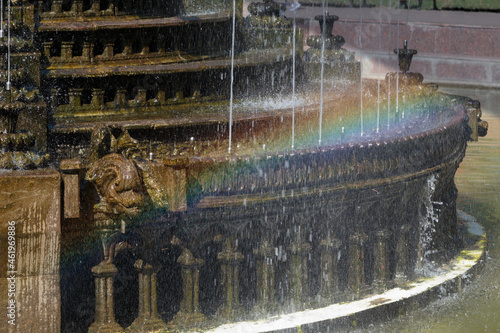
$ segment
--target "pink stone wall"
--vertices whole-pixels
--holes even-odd
[[[473,16],[475,22],[457,23],[447,23],[425,22],[425,12],[412,11],[410,15],[419,14],[419,19],[423,22],[412,22],[400,21],[399,46],[403,46],[403,40],[407,39],[410,47],[418,50],[410,70],[423,73],[426,82],[437,82],[491,86],[500,87],[500,26],[479,25],[481,21],[481,16]],[[366,77],[373,77],[378,76],[378,59],[380,54],[382,66],[381,70],[383,77],[388,70],[397,70],[397,56],[391,51],[396,48],[398,36],[396,15],[384,15],[381,27],[378,20],[378,10],[366,9],[361,30],[359,18],[354,18],[356,13],[351,9],[352,13],[344,9],[345,14],[352,16],[337,21],[332,32],[336,35],[343,35],[346,41],[345,48],[356,52],[357,58],[361,53],[363,60],[363,72]],[[310,35],[319,35],[319,24],[311,18],[315,14],[314,9],[308,9],[302,12],[300,25],[304,30],[305,38]],[[361,32],[361,44],[359,37]],[[407,18],[403,13],[402,17]]]

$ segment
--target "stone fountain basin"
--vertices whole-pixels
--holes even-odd
[[[327,192],[338,193],[345,191],[389,187],[396,184],[405,184],[451,167],[458,166],[464,154],[468,137],[467,115],[462,105],[462,100],[458,99],[441,111],[435,113],[427,123],[428,129],[402,122],[388,133],[376,134],[373,129],[362,137],[358,134],[326,138],[323,146],[312,145],[293,149],[282,149],[278,146],[263,149],[260,143],[248,148],[237,148],[238,136],[233,140],[233,154],[227,154],[227,137],[223,136],[213,144],[216,148],[204,151],[194,144],[186,143],[186,149],[177,156],[166,156],[161,159],[155,158],[150,161],[137,161],[142,169],[146,185],[151,182],[149,193],[157,207],[173,207],[172,202],[184,202],[176,210],[184,210],[188,208],[205,208],[229,205],[247,205],[287,197],[298,198]],[[254,134],[258,142],[270,142],[290,133],[290,127],[280,128],[280,124],[291,122],[290,108],[252,116],[245,114],[236,116],[232,133],[246,133],[249,128],[258,127],[264,135]],[[296,118],[304,120],[317,112],[317,104],[297,111]],[[183,173],[183,181],[176,185],[174,190],[167,190],[173,186],[171,180]],[[205,121],[198,117],[197,122],[210,127],[215,123],[220,124],[218,120]],[[326,110],[333,107],[333,101],[324,103]],[[271,129],[275,129],[273,134],[269,134]],[[134,135],[133,127],[130,132]]]

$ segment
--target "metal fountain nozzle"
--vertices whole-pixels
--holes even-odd
[[[399,59],[399,67],[402,73],[405,74],[408,72],[411,64],[413,55],[418,54],[417,50],[413,49],[408,49],[408,45],[407,40],[404,40],[403,47],[403,48],[396,49],[395,48],[394,53],[398,55]]]

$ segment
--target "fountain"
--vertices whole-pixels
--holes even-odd
[[[414,51],[405,48],[398,51],[402,73],[388,76],[399,80],[400,92],[390,91],[383,84],[361,79],[361,69],[352,52],[343,49],[344,37],[332,35],[333,24],[339,17],[327,14],[317,17],[323,34],[306,39],[310,49],[303,52],[302,36],[291,20],[280,15],[283,5],[269,1],[249,5],[250,16],[243,18],[241,1],[180,1],[169,7],[158,1],[7,1],[15,22],[7,27],[16,36],[7,42],[19,64],[3,64],[2,72],[29,73],[28,78],[16,81],[2,104],[2,158],[21,150],[29,162],[2,164],[1,182],[7,209],[0,212],[3,221],[14,221],[20,238],[18,261],[17,332],[70,332],[181,331],[210,329],[224,323],[286,313],[360,299],[398,286],[404,287],[428,271],[430,263],[446,263],[460,252],[465,242],[457,219],[454,175],[465,153],[466,141],[485,134],[487,125],[480,120],[480,105],[471,99],[437,93],[435,85],[422,83],[421,75],[408,72]],[[384,132],[372,125],[379,122],[377,89],[388,98],[400,94],[406,98],[404,117],[390,108],[384,121],[392,125]],[[364,96],[360,128],[360,85]],[[23,138],[24,146],[12,143]]]

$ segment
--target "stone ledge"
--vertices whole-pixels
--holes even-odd
[[[448,263],[449,269],[442,268],[442,273],[436,276],[421,279],[409,284],[406,289],[397,288],[353,302],[332,305],[322,308],[286,314],[257,321],[249,321],[223,325],[207,332],[215,333],[230,332],[235,333],[254,332],[323,332],[333,328],[337,329],[341,326],[354,328],[365,323],[372,323],[383,318],[387,318],[397,316],[416,307],[424,306],[437,299],[450,294],[461,292],[464,285],[470,282],[480,270],[484,264],[486,251],[486,236],[483,229],[471,215],[458,211],[459,220],[467,226],[467,234],[464,241],[469,244],[460,254]]]

